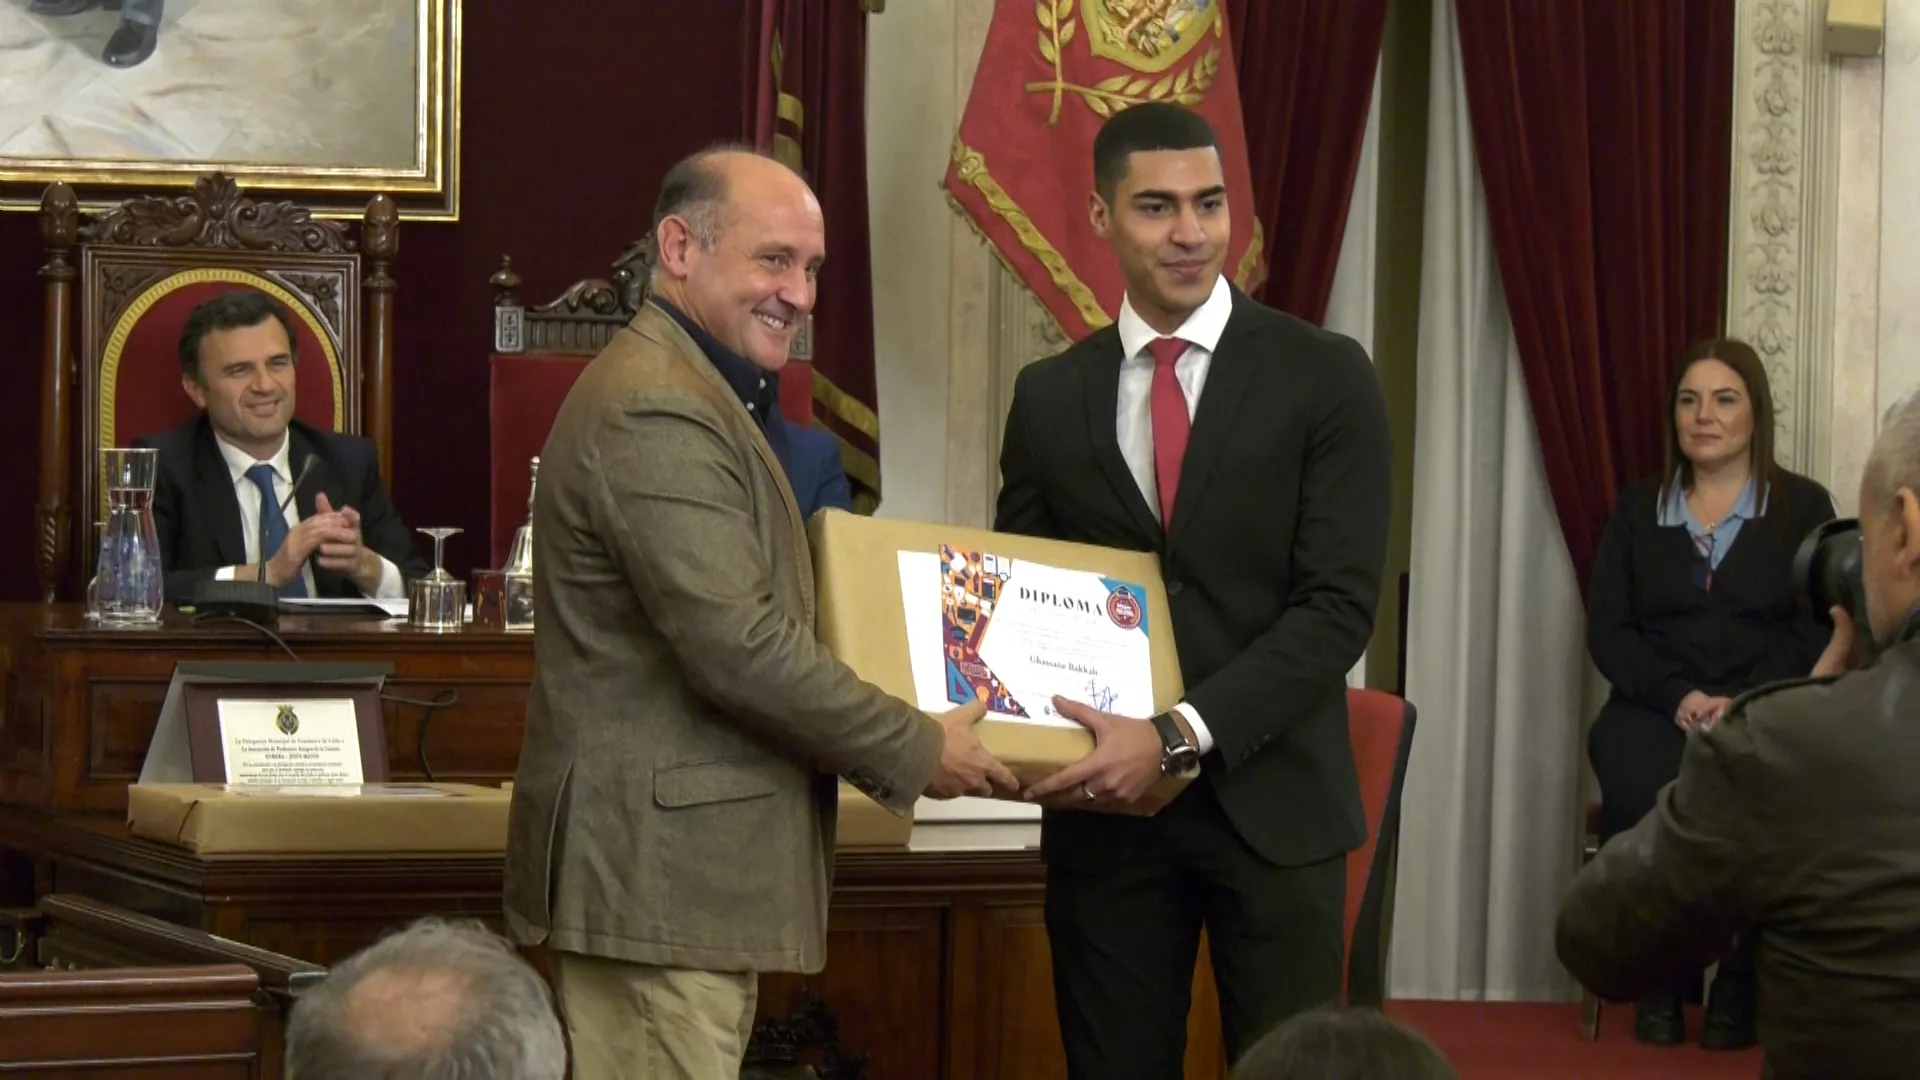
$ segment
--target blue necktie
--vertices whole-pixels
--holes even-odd
[[[245,475],[259,489],[262,536],[260,559],[263,564],[277,553],[289,535],[289,528],[274,491],[274,472],[271,464],[259,463],[250,467]],[[303,573],[296,573],[280,590],[280,595],[288,597],[307,597],[307,591]]]

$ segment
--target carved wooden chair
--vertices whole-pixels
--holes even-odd
[[[504,563],[515,531],[527,518],[532,461],[544,444],[555,416],[580,371],[646,303],[654,253],[650,235],[633,243],[613,261],[609,275],[578,280],[553,300],[529,309],[518,296],[522,281],[507,256],[489,281],[494,290],[494,352],[490,362],[490,533],[492,566]],[[791,422],[812,423],[813,380],[805,365],[789,365],[780,382],[781,410]],[[798,360],[811,358],[810,323],[804,323],[790,356]],[[855,493],[855,509],[870,514],[876,505]]]
[[[494,353],[490,363],[490,513],[491,565],[503,565],[514,531],[526,520],[531,480],[530,463],[544,445],[554,418],[578,374],[612,337],[635,317],[646,300],[653,254],[651,237],[638,240],[612,262],[609,276],[577,280],[554,300],[528,309],[517,295],[522,282],[507,256],[489,282],[494,287]]]
[[[796,1011],[785,1019],[764,1019],[754,1026],[741,1068],[741,1080],[863,1080],[867,1054],[846,1052],[839,1044],[838,1023],[820,999],[805,994]]]
[[[43,601],[76,598],[91,568],[90,541],[106,497],[98,482],[98,451],[190,420],[196,409],[179,387],[178,334],[193,307],[223,292],[249,288],[269,294],[287,307],[296,326],[297,416],[319,428],[367,435],[378,447],[383,476],[392,469],[393,259],[397,252],[398,211],[390,198],[378,194],[367,205],[357,241],[344,222],[316,219],[307,208],[246,197],[230,177],[217,173],[200,177],[190,193],[137,197],[84,222],[71,187],[58,181],[44,193],[40,214],[46,296],[36,570]]]

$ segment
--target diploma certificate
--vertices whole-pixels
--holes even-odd
[[[275,700],[224,698],[217,705],[227,784],[297,786],[363,783],[362,756],[354,701],[350,698]]]
[[[943,544],[939,553],[903,551],[897,555],[917,705],[937,713],[977,698],[986,701],[991,718],[1047,726],[1080,727],[1056,713],[1050,700],[1056,695],[1108,712],[1140,718],[1154,714],[1147,593],[1139,584]]]

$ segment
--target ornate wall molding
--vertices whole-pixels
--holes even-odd
[[[1836,252],[1835,192],[1838,169],[1838,113],[1833,64],[1821,53],[1825,6],[1817,0],[1739,0],[1737,7],[1727,317],[1728,332],[1752,343],[1767,366],[1776,407],[1778,457],[1787,467],[1821,476],[1826,470],[1832,435],[1833,306]]]

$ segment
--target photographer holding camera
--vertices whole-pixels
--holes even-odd
[[[1853,1080],[1913,1076],[1920,1061],[1920,728],[1920,400],[1911,397],[1889,412],[1861,480],[1859,527],[1837,522],[1816,529],[1797,561],[1810,605],[1833,616],[1835,631],[1811,678],[1765,686],[1735,698],[1720,720],[1689,737],[1678,779],[1662,791],[1653,813],[1603,849],[1579,876],[1560,910],[1556,948],[1568,971],[1603,998],[1625,999],[1671,982],[1720,954],[1736,930],[1758,932],[1759,1035],[1774,1079],[1845,1076]]]

